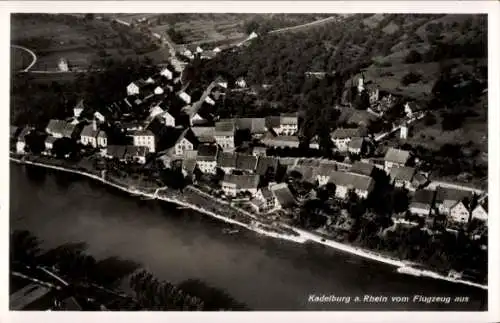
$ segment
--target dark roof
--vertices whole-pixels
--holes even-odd
[[[316,179],[314,178],[315,172],[315,167],[309,166],[293,166],[287,168],[287,172],[288,174],[294,171],[299,172],[302,176],[302,180],[312,182]]]
[[[324,163],[326,164],[321,164],[313,169],[313,176],[315,177],[319,175],[320,176],[328,176],[333,172],[337,170],[337,166],[335,164],[331,163],[328,164]]]
[[[62,120],[55,119],[51,119],[46,127],[48,131],[52,133],[56,133],[63,134],[64,130],[66,126],[66,121]]]
[[[350,172],[358,174],[367,176],[371,176],[373,172],[375,167],[373,164],[369,163],[362,162],[360,161],[356,161],[350,169]]]
[[[417,190],[414,195],[412,199],[412,203],[431,204],[433,202],[435,195],[436,192],[432,190]]]
[[[20,132],[17,137],[18,139],[18,141],[23,141],[28,134],[30,134],[31,130],[29,127],[24,127],[26,128],[23,128]]]
[[[190,142],[194,146],[195,150],[197,146],[198,146],[199,142],[197,138],[193,132],[189,127],[188,129],[186,129],[182,132],[177,140],[177,143],[184,138]]]
[[[233,121],[225,121],[221,122],[217,122],[215,125],[215,134],[218,135],[234,135],[235,126]]]
[[[366,136],[366,131],[362,128],[337,128],[331,135],[332,138],[336,139],[340,139],[358,137],[362,137]]]
[[[205,127],[197,126],[191,128],[194,134],[198,139],[198,141],[203,142],[213,142],[216,140],[214,139],[215,133],[215,127]]]
[[[20,130],[20,128],[16,126],[12,126],[11,124],[10,129],[10,138],[14,138],[19,134]]]
[[[391,147],[392,148],[389,148],[384,158],[385,161],[387,161],[402,164],[406,164],[410,158],[410,152],[405,150],[396,149]]]
[[[471,198],[473,196],[473,192],[469,191],[461,190],[450,188],[438,186],[436,189],[436,202],[440,203],[446,200],[457,201],[461,201],[467,198]]]
[[[63,136],[68,137],[74,136],[72,135],[77,133],[76,132],[79,128],[78,129],[77,124],[67,123],[66,124],[62,132]]]
[[[149,149],[148,147],[140,146],[126,146],[125,158],[126,157],[136,157],[134,156],[140,157],[148,155]]]
[[[52,143],[52,144],[59,138],[56,138],[52,136],[47,136],[45,140],[45,143]]]
[[[276,158],[268,156],[259,156],[257,163],[257,165],[255,171],[257,174],[262,176],[265,175],[269,167],[271,167],[275,172],[279,164],[279,160]]]
[[[251,133],[262,133],[266,132],[266,119],[264,118],[237,118],[236,117],[235,122],[237,128],[242,130],[246,129],[250,130]]]
[[[411,181],[415,173],[415,169],[412,167],[393,167],[390,172],[390,176],[392,181],[396,180]]]
[[[121,159],[124,157],[127,147],[128,146],[122,145],[108,145],[107,148],[106,153],[107,155],[112,157]]]
[[[254,171],[257,165],[258,158],[256,156],[250,155],[241,154],[237,154],[236,159],[236,166],[235,168],[242,170]]]
[[[259,183],[259,176],[257,175],[242,175],[226,174],[224,177],[223,181],[229,183],[235,184],[239,189],[250,189],[257,188]]]
[[[81,136],[92,137],[96,137],[98,132],[98,130],[94,130],[92,125],[85,125],[81,133]]]
[[[187,172],[190,174],[195,170],[196,166],[196,160],[194,159],[187,159],[182,161],[182,168]]]
[[[236,168],[236,154],[231,153],[227,152],[223,152],[218,154],[217,159],[217,166],[223,168]]]
[[[278,116],[269,116],[265,118],[265,124],[267,128],[273,128],[280,127],[281,123],[281,118]]]
[[[362,149],[364,141],[364,139],[360,137],[353,137],[349,143],[348,142],[348,147],[352,149]]]
[[[331,173],[329,181],[335,184],[361,190],[368,190],[372,186],[374,182],[372,178],[367,176],[346,172],[336,171]]]
[[[272,185],[270,188],[276,198],[282,207],[285,208],[293,206],[296,202],[295,198],[288,187],[289,186],[285,183],[279,183],[281,184]]]
[[[209,144],[203,144],[198,147],[198,151],[197,160],[215,160],[217,156],[218,149],[217,145]]]

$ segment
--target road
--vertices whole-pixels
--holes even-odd
[[[318,25],[339,19],[339,17],[337,16],[332,16],[330,17],[329,17],[311,22],[305,24],[287,27],[274,30],[268,32],[268,34],[280,33],[283,32],[290,31],[299,30],[303,28],[307,28],[313,26]]]
[[[17,45],[11,45],[11,47],[12,47],[24,50],[26,51],[32,56],[33,60],[30,64],[30,65],[26,67],[26,68],[21,71],[26,72],[27,72],[34,66],[37,61],[37,57],[35,53],[31,50],[25,47]]]

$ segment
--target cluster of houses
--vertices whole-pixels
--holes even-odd
[[[472,218],[484,221],[487,217],[487,208],[482,204],[475,205],[471,211],[473,197],[466,191],[461,194],[442,188],[432,191],[424,190],[429,178],[414,167],[411,152],[390,147],[382,158],[364,158],[352,164],[347,164],[318,159],[308,164],[299,158],[293,165],[283,163],[281,158],[266,156],[267,148],[299,148],[299,119],[297,114],[285,114],[254,118],[242,118],[218,119],[214,114],[228,87],[227,81],[217,77],[203,92],[191,91],[188,86],[183,85],[179,71],[167,66],[154,75],[127,84],[125,98],[97,111],[90,111],[81,100],[73,110],[73,117],[68,120],[50,120],[45,130],[45,154],[50,154],[57,139],[67,138],[96,150],[104,157],[130,163],[146,163],[149,158],[160,158],[166,167],[170,167],[174,161],[181,161],[184,175],[193,178],[196,172],[208,175],[216,175],[222,171],[221,188],[225,195],[232,198],[247,197],[251,205],[259,212],[294,206],[297,201],[286,183],[278,183],[273,180],[280,171],[300,173],[301,179],[322,186],[330,183],[335,185],[335,197],[344,199],[350,191],[365,199],[375,188],[375,168],[388,174],[392,185],[414,192],[410,212],[426,218],[436,214],[445,214],[452,222],[467,223]],[[351,128],[337,128],[329,135],[337,151],[363,155],[369,140],[365,127]],[[24,153],[28,129],[11,129],[11,135],[17,153]],[[236,143],[237,132],[244,132],[251,137],[252,145],[246,153],[236,152],[240,143]],[[119,129],[125,142],[117,142],[108,136],[111,130]],[[410,117],[419,111],[414,104],[406,104],[405,113]],[[317,140],[313,139],[309,144],[310,148],[319,148]],[[379,98],[378,92],[370,94],[375,103]],[[357,87],[364,91],[362,79]]]

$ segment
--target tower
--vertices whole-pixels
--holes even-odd
[[[364,88],[364,80],[363,76],[358,79],[358,92],[359,94],[363,92]]]
[[[408,135],[408,127],[407,123],[403,123],[405,124],[401,125],[400,132],[400,139],[405,139],[403,140],[407,139]]]

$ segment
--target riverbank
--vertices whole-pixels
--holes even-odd
[[[160,189],[156,189],[153,193],[142,191],[136,188],[132,188],[116,184],[105,179],[97,175],[78,170],[71,169],[60,166],[56,166],[10,157],[11,161],[22,164],[26,164],[67,172],[82,175],[136,196],[146,197],[150,199],[157,199],[192,209],[196,211],[228,223],[239,226],[263,235],[275,238],[301,243],[309,241],[315,242],[344,252],[400,268],[408,265],[408,263],[400,260],[395,259],[364,249],[340,243],[323,237],[310,232],[293,227],[285,226],[289,229],[298,234],[296,235],[280,233],[267,230],[265,225],[257,221],[253,221],[249,224],[218,214],[220,212],[208,210],[204,207],[182,200],[177,197],[170,197],[163,194],[159,194]],[[471,286],[487,290],[487,286],[467,281],[452,279],[434,272],[425,270],[418,270],[420,276],[423,276]]]

